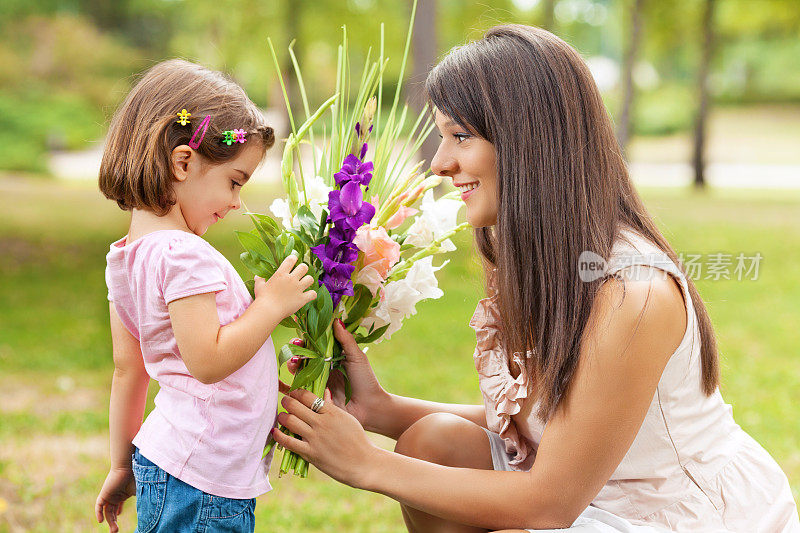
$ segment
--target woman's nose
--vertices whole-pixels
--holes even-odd
[[[241,206],[241,201],[239,193],[237,193],[239,192],[235,193],[232,201],[231,204],[232,209],[239,209]]]
[[[440,143],[439,147],[431,162],[431,171],[436,175],[452,177],[455,173],[458,165],[456,160],[443,149],[443,143]]]

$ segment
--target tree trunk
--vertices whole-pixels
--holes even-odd
[[[617,136],[621,150],[626,154],[632,130],[632,120],[635,91],[633,80],[633,73],[639,48],[641,29],[641,16],[644,0],[634,0],[631,16],[629,40],[623,59],[623,99],[618,126]]]
[[[412,37],[412,59],[413,63],[412,74],[408,87],[411,104],[416,111],[421,112],[426,104],[424,89],[425,80],[430,69],[436,64],[438,52],[436,22],[437,0],[419,0],[414,25]],[[428,163],[423,167],[427,169],[438,147],[438,140],[435,134],[430,134],[420,148],[420,157]]]
[[[706,187],[705,174],[705,164],[706,124],[709,106],[708,78],[714,43],[713,18],[715,0],[706,0],[702,21],[703,39],[703,44],[701,60],[698,70],[697,85],[699,103],[695,122],[693,163],[694,169],[694,186],[700,190]]]

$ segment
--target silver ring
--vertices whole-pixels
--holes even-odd
[[[311,410],[315,412],[315,413],[319,413],[319,412],[324,405],[325,401],[321,398],[317,397],[314,401],[311,406]]]

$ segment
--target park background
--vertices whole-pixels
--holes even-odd
[[[117,0],[3,0],[0,10],[0,496],[0,531],[100,531],[91,509],[109,464],[107,411],[112,365],[103,269],[108,244],[126,233],[128,216],[99,194],[94,180],[110,115],[142,71],[162,59],[179,56],[230,72],[274,123],[279,137],[287,135],[282,96],[265,41],[269,36],[276,45],[293,101],[298,102],[285,50],[293,39],[313,106],[332,94],[341,26],[346,24],[354,69],[379,42],[380,22],[385,23],[388,90],[396,84],[411,5],[407,0]],[[737,279],[731,264],[728,278],[701,273],[696,279],[717,331],[722,359],[722,392],[738,423],[771,453],[787,473],[796,499],[800,496],[800,358],[800,283],[800,6],[796,0],[420,0],[406,96],[419,106],[419,87],[428,68],[451,47],[479,37],[486,28],[505,21],[544,26],[574,45],[589,62],[618,130],[634,178],[658,224],[678,252],[710,258],[713,254],[763,256],[758,275]],[[420,304],[418,315],[406,321],[403,332],[369,352],[380,381],[391,392],[448,402],[481,402],[472,360],[474,333],[466,326],[481,292],[480,269],[467,234],[439,278],[444,298]],[[398,505],[385,497],[350,489],[313,470],[308,480],[271,476],[275,490],[257,500],[257,531],[404,532]],[[277,179],[280,141],[242,196],[251,209],[263,211],[281,191]],[[250,226],[244,217],[231,217],[206,235],[245,276],[233,230]],[[134,530],[135,512],[132,499],[121,517],[122,531]],[[286,331],[273,336],[278,347],[287,339]],[[392,447],[391,441],[374,437],[379,446]]]

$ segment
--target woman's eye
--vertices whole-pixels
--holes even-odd
[[[459,144],[470,137],[470,135],[465,133],[455,133],[457,134],[453,134],[453,136]]]
[[[241,186],[241,184],[240,184],[234,180],[231,180],[231,187],[232,189],[236,187],[237,186]]]

